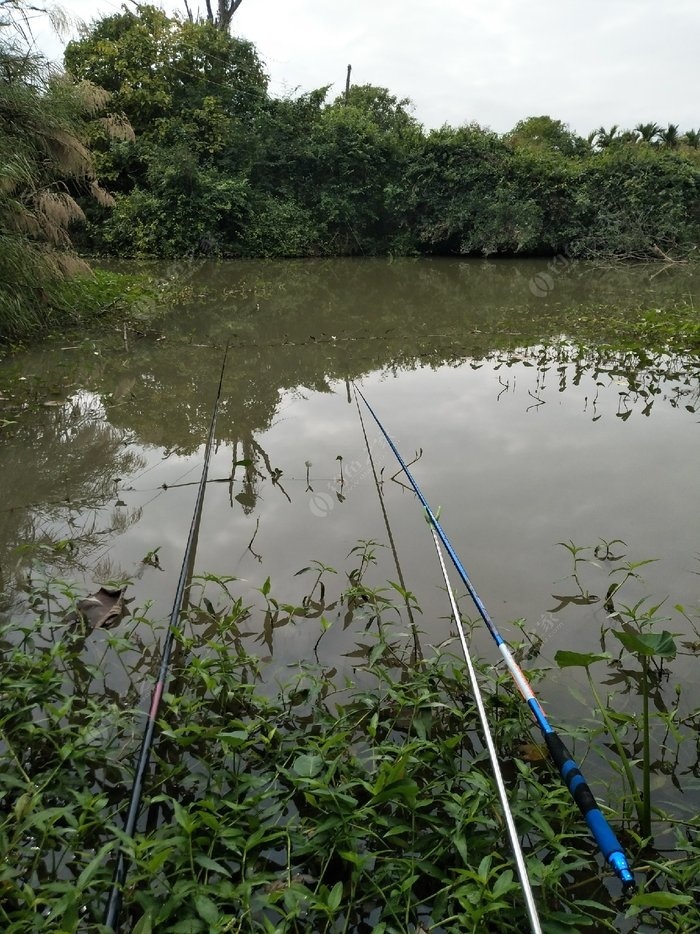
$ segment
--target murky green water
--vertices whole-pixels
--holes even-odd
[[[688,270],[559,268],[532,284],[547,262],[368,261],[209,264],[195,267],[159,267],[160,276],[180,276],[208,294],[169,315],[159,335],[123,340],[119,328],[81,341],[55,342],[2,365],[4,431],[0,454],[3,500],[0,518],[0,552],[4,583],[53,570],[90,586],[107,578],[136,577],[130,591],[137,606],[153,600],[153,615],[167,616],[188,531],[224,344],[231,344],[197,555],[197,569],[236,576],[247,599],[271,576],[273,593],[289,602],[304,595],[307,579],[293,574],[316,558],[342,572],[353,565],[346,555],[360,539],[388,542],[350,381],[358,381],[408,461],[421,454],[413,469],[492,614],[508,635],[518,637],[510,621],[524,617],[529,634],[542,638],[544,664],[561,648],[595,649],[605,612],[601,600],[584,607],[572,603],[571,562],[559,541],[590,545],[620,538],[630,559],[657,558],[628,596],[652,595],[693,608],[698,606],[699,415],[697,366],[685,359],[652,355],[641,362],[634,354],[577,347],[580,330],[613,343],[608,310],[665,309],[690,296],[700,304],[700,284]],[[419,621],[427,645],[449,637],[448,608],[426,523],[412,494],[392,478],[397,468],[375,425],[365,420],[404,577],[424,611]],[[270,647],[256,632],[251,638],[282,667],[309,656],[320,632],[315,620],[278,630]],[[336,626],[323,639],[325,658],[342,657],[355,637]],[[375,583],[398,578],[391,550],[380,547]],[[605,594],[610,564],[585,569],[591,592]],[[556,696],[563,714],[577,709],[553,673],[543,693]],[[685,655],[673,669],[689,678],[696,658]],[[488,638],[479,631],[474,640],[482,655],[494,657]],[[141,561],[157,548],[160,568]],[[38,403],[20,411],[21,398]]]

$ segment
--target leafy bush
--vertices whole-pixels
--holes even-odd
[[[171,678],[162,704],[140,829],[135,841],[124,841],[130,865],[123,906],[124,928],[135,931],[343,931],[478,930],[521,931],[523,912],[485,755],[474,731],[474,711],[461,663],[446,653],[423,658],[416,634],[407,642],[388,622],[399,613],[384,590],[367,586],[373,542],[353,550],[359,561],[339,595],[326,588],[322,579],[331,569],[316,564],[312,590],[298,606],[281,603],[271,596],[269,578],[260,590],[265,606],[259,611],[243,605],[232,579],[201,578],[201,598],[182,619]],[[0,722],[3,766],[0,789],[5,816],[0,825],[0,915],[7,933],[98,929],[143,719],[137,708],[143,688],[158,667],[157,631],[146,615],[136,615],[119,630],[88,631],[74,611],[77,595],[61,582],[38,583],[28,596],[34,618],[6,623],[0,632],[4,699]],[[520,744],[530,724],[506,677],[482,667],[479,676],[489,683],[489,713],[507,775],[509,794],[545,928],[618,930],[625,907],[609,895],[582,824],[566,790],[533,747]],[[647,890],[634,897],[626,915],[647,930],[689,931],[699,921],[692,900],[700,857],[689,822],[670,857],[646,854]],[[245,650],[247,621],[260,613],[268,639],[280,626],[322,623],[315,650],[319,663],[300,661],[281,690],[264,683],[264,664]],[[322,639],[336,613],[366,628],[355,655],[359,683],[338,693],[334,669],[322,663]],[[625,755],[634,755],[634,718],[616,719],[616,740]],[[672,730],[678,744],[697,721],[676,711]],[[580,589],[587,550],[575,547],[574,579]],[[639,565],[626,564],[617,574],[615,596]],[[561,663],[589,665],[608,656],[564,656]],[[602,730],[597,718],[579,737],[594,740]],[[633,800],[624,798],[612,808],[628,814]],[[624,838],[633,845],[643,842],[629,826]]]

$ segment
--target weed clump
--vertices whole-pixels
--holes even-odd
[[[57,580],[36,588],[31,597],[32,617],[20,625],[6,621],[0,632],[2,667],[0,869],[0,918],[5,931],[98,931],[120,841],[130,865],[123,901],[124,931],[396,932],[523,931],[527,925],[519,887],[514,879],[505,831],[461,661],[444,650],[417,654],[415,635],[405,638],[401,606],[364,584],[369,542],[358,551],[359,568],[328,586],[316,575],[309,599],[296,606],[273,599],[268,579],[262,588],[271,633],[280,624],[322,620],[316,661],[300,662],[281,686],[271,688],[262,660],[249,651],[246,629],[257,612],[235,595],[235,581],[221,581],[220,599],[211,594],[215,579],[202,580],[201,597],[183,614],[136,839],[124,840],[120,832],[145,715],[138,709],[158,667],[158,627],[138,612],[115,629],[88,632],[72,612],[79,596]],[[691,930],[700,920],[692,895],[700,866],[696,817],[682,823],[654,810],[655,826],[675,835],[672,853],[656,850],[635,821],[636,806],[648,817],[636,788],[608,794],[609,811],[646,882],[646,890],[626,906],[596,857],[584,826],[553,769],[522,745],[531,726],[501,673],[481,665],[493,727],[541,916],[547,930],[617,930],[626,912],[625,930]],[[356,678],[344,686],[319,652],[332,610],[361,614],[367,630],[354,655]],[[666,718],[679,744],[687,739],[693,723]],[[615,720],[617,742],[631,753],[628,725]],[[601,739],[593,728],[578,733],[591,744]],[[638,638],[646,647],[649,626],[642,626]],[[641,719],[649,730],[648,704]],[[577,550],[577,584],[582,571]]]

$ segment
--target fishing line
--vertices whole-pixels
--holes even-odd
[[[400,584],[403,590],[404,603],[411,627],[413,644],[413,650],[412,663],[416,662],[423,656],[418,635],[418,629],[413,614],[408,593],[400,563],[381,488],[376,470],[357,395],[355,392],[355,400],[365,442],[369,460],[384,521]]]
[[[621,844],[601,811],[593,794],[578,766],[563,742],[548,720],[528,681],[496,626],[470,579],[464,566],[393,441],[361,390],[354,386],[392,450],[408,480],[424,508],[431,523],[497,646],[513,680],[531,712],[540,730],[551,757],[603,855],[621,882],[624,895],[630,894],[636,887],[634,877]]]
[[[496,749],[489,726],[480,688],[467,643],[463,623],[450,582],[439,541],[434,526],[430,527],[458,632],[480,721],[505,819],[512,850],[533,934],[542,934],[538,913],[517,831],[510,807]]]
[[[133,839],[139,812],[155,731],[156,719],[167,679],[174,638],[188,585],[197,539],[217,418],[228,351],[228,343],[224,351],[217,392],[207,439],[201,476],[193,514],[162,654],[157,681],[153,689],[150,707],[138,757],[131,792],[128,811],[123,833],[129,840]],[[111,889],[104,916],[104,925],[115,934],[119,931],[119,916],[122,898],[122,891],[127,872],[127,860],[123,846],[120,846]]]

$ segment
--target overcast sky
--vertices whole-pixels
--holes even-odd
[[[679,123],[682,129],[700,128],[700,54],[700,0],[436,0],[421,3],[403,0],[244,0],[233,20],[233,31],[255,43],[271,78],[271,92],[278,95],[333,84],[333,94],[343,91],[347,64],[351,62],[353,82],[386,86],[399,97],[409,97],[415,105],[415,116],[427,127],[476,121],[501,133],[511,129],[520,118],[544,113],[560,119],[584,135],[601,125],[631,127],[640,122]],[[117,0],[65,0],[63,7],[75,22],[118,11]],[[54,59],[61,57],[61,44],[43,27],[36,30],[40,47]],[[169,11],[184,9],[184,4],[168,0],[161,4]]]

